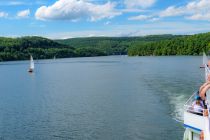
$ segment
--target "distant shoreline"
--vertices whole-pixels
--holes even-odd
[[[30,55],[32,55],[34,59],[44,59],[63,58],[91,57],[104,56],[117,55],[140,56],[156,56],[191,55],[200,55],[204,52],[209,52],[210,48],[210,33],[202,33],[204,34],[188,35],[152,35],[141,37],[97,37],[81,38],[77,38],[61,40],[51,40],[46,38],[35,36],[31,36],[19,38],[8,38],[0,37],[0,61],[28,60]]]

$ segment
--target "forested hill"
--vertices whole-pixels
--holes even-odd
[[[56,55],[59,57],[73,57],[74,55],[74,48],[66,45],[60,44],[54,41],[45,38],[39,37],[34,37],[36,36],[32,37],[12,38],[10,38],[0,37],[0,61],[22,60],[29,59],[30,53],[35,59],[39,59],[52,58]]]
[[[65,39],[59,40],[55,40],[59,43],[67,45],[71,45],[75,47],[96,47],[100,46],[101,43],[112,43],[113,41],[113,45],[115,43],[127,42],[125,43],[140,42],[149,42],[165,40],[171,39],[179,37],[183,37],[181,35],[177,35],[165,34],[163,35],[151,35],[139,37],[93,37],[75,38]]]
[[[81,38],[77,38],[61,40],[52,40],[45,38],[34,36],[30,37],[14,38],[10,38],[0,37],[0,61],[20,60],[24,60],[29,59],[29,54],[33,55],[34,59],[50,59],[54,57],[59,58],[74,57],[78,57],[101,56],[110,55],[127,54],[131,56],[142,55],[196,55],[200,54],[204,51],[208,52],[210,49],[210,33],[202,33],[204,34],[190,35],[153,35],[141,37],[97,37]]]
[[[184,36],[176,38],[169,40],[164,40],[153,42],[149,42],[136,44],[132,46],[128,49],[128,55],[133,56],[155,55],[199,55],[203,53],[204,51],[209,53],[210,49],[210,32],[208,33],[199,34],[188,36]]]
[[[181,36],[165,35],[150,35],[152,36],[138,37],[99,37],[83,38],[79,38],[63,40],[52,40],[45,38],[36,36],[32,36],[17,38],[10,38],[0,37],[0,61],[23,60],[29,59],[29,54],[33,55],[34,59],[50,59],[54,57],[59,58],[74,57],[78,57],[101,56],[110,55],[123,54],[127,54],[128,48],[135,45],[139,43],[141,44],[145,42],[151,42],[163,40],[168,40]]]
[[[95,37],[79,38],[75,38],[60,40],[55,40],[59,43],[66,45],[70,45],[76,47],[74,48],[79,48],[79,50],[85,49],[89,50],[93,49],[97,49],[101,50],[104,54],[108,55],[112,55],[127,54],[128,50],[128,48],[136,45],[137,44],[143,44],[147,42],[154,42],[164,40],[170,40],[174,38],[181,37],[180,35],[174,35],[166,34],[164,35],[153,35],[138,37]]]

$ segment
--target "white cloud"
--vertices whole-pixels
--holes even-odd
[[[159,13],[159,16],[162,17],[177,16],[181,15],[185,13],[185,9],[184,11],[185,8],[183,7],[179,7],[177,8],[173,6],[168,7],[166,10],[165,10]]]
[[[106,21],[104,24],[104,25],[108,25],[112,23],[110,21]]]
[[[195,14],[191,16],[185,18],[188,18],[186,19],[197,20],[206,20],[210,21],[210,13],[205,13],[207,14]]]
[[[123,13],[134,13],[147,12],[149,10],[145,10],[144,8],[144,10],[137,8],[128,8],[124,9],[119,9],[119,11],[121,11]]]
[[[210,24],[208,23],[201,23],[195,22],[191,23],[183,22],[169,22],[159,21],[154,23],[150,22],[146,24],[126,24],[122,25],[116,24],[113,23],[108,26],[103,25],[105,30],[98,29],[90,30],[80,30],[69,32],[71,31],[61,32],[63,31],[57,32],[58,31],[52,32],[50,32],[46,33],[43,29],[43,32],[38,32],[35,30],[31,30],[34,32],[25,34],[24,32],[22,33],[17,33],[11,32],[3,35],[6,36],[14,37],[27,36],[32,36],[36,35],[37,36],[41,36],[53,39],[60,39],[78,37],[102,36],[118,37],[123,36],[141,36],[145,35],[164,34],[190,34],[201,33],[210,31]],[[31,23],[33,24],[31,25],[35,24],[39,27],[39,22],[36,23]]]
[[[197,20],[206,20],[210,21],[210,0],[194,0],[190,2],[183,6],[178,7],[172,6],[169,7],[165,10],[160,12],[159,16],[162,17],[180,16],[184,16],[186,19]]]
[[[100,36],[108,36],[112,37],[129,36],[142,36],[146,35],[163,34],[193,34],[197,33],[208,32],[210,29],[210,24],[206,23],[207,24],[199,24],[197,23],[191,24],[183,22],[165,22],[159,21],[155,23],[151,22],[150,22],[146,24],[120,25],[115,25],[111,24],[106,30],[91,30],[67,32],[58,32],[47,34],[41,35],[43,36],[54,39],[60,39],[77,37],[81,37]]]
[[[189,20],[199,20],[210,21],[210,0],[191,0],[191,1],[184,5],[180,6],[170,6],[164,10],[162,11],[157,12],[153,12],[152,14],[143,15],[135,16],[128,18],[128,20],[134,20],[145,21],[143,20],[152,21],[156,21],[160,19],[168,17],[172,17],[179,16]]]
[[[131,8],[147,8],[153,6],[155,4],[156,0],[124,0],[124,5],[125,3],[126,7]]]
[[[137,16],[129,17],[128,20],[132,20],[141,21],[147,21],[154,22],[159,20],[160,18],[155,15],[139,15]]]
[[[157,17],[153,17],[149,20],[153,22],[160,20],[161,19]]]
[[[25,5],[25,3],[24,2],[16,1],[10,1],[12,2],[8,2],[7,5],[15,5],[13,6],[21,5]]]
[[[46,0],[45,1],[43,0],[35,0],[33,1],[29,0],[25,1],[21,0],[6,0],[8,1],[4,0],[0,2],[0,6],[22,6],[22,5],[26,6],[31,5],[42,5],[46,3]]]
[[[151,19],[151,16],[143,15],[138,15],[140,16],[134,16],[127,19],[129,20],[146,20]]]
[[[8,17],[8,13],[4,12],[0,12],[0,18],[4,18]]]
[[[19,1],[1,1],[0,4],[0,6],[16,6],[23,5],[27,5],[27,3]]]
[[[36,28],[45,28],[47,26],[44,24],[40,24],[35,22],[31,22],[29,25],[29,27]]]
[[[112,2],[108,2],[104,4],[94,4],[92,3],[88,0],[59,0],[50,6],[43,6],[37,9],[36,13],[35,14],[36,19],[41,20],[66,20],[75,21],[79,20],[83,18],[87,19],[91,21],[94,21],[106,18],[112,18],[116,16],[121,14],[121,12],[115,10],[116,4]]]
[[[30,13],[30,10],[28,9],[26,10],[20,11],[17,13],[17,17],[20,18],[25,18],[29,17]]]

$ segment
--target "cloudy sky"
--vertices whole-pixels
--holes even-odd
[[[20,36],[37,35],[55,39],[56,38],[87,37],[88,36],[137,36],[155,34],[192,34],[210,31],[210,0],[1,0],[0,5],[0,36],[8,36],[13,37]]]

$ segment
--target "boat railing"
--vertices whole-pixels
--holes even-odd
[[[197,91],[192,94],[192,95],[187,101],[184,105],[184,111],[199,115],[202,115],[204,110],[203,108],[199,109],[199,111],[194,109],[193,104],[195,101],[195,96],[197,95]]]

